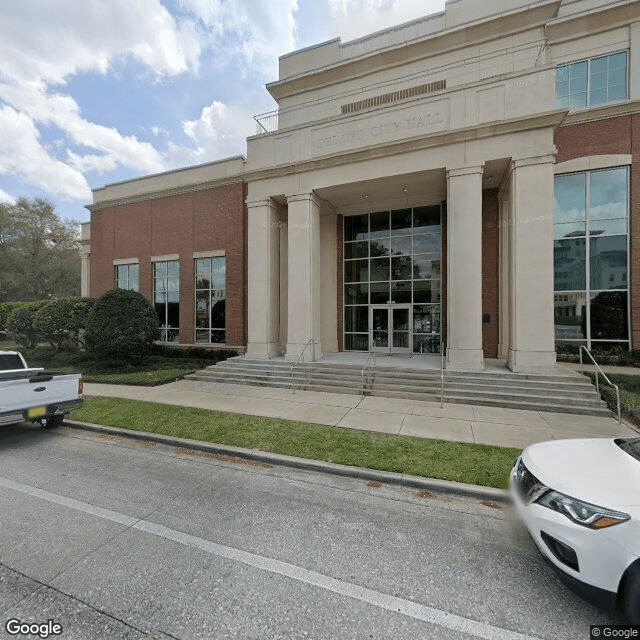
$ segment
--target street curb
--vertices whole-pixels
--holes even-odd
[[[450,481],[376,470],[290,456],[257,450],[191,440],[153,433],[143,432],[65,419],[64,425],[74,428],[138,440],[151,441],[171,446],[252,460],[259,462],[342,477],[347,477],[377,482],[408,488],[419,489],[488,501],[506,503],[510,502],[509,494],[505,490]]]

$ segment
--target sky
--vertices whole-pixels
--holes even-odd
[[[45,197],[52,201],[61,217],[82,222],[90,220],[85,204],[92,202],[92,190],[110,183],[246,153],[246,137],[257,133],[253,116],[278,108],[264,86],[278,78],[278,56],[340,36],[343,42],[444,9],[444,0],[107,0],[4,0],[0,17],[0,201],[12,202],[19,197]]]

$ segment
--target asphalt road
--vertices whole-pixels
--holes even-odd
[[[37,638],[7,633],[7,620],[62,626],[63,640],[136,640],[144,638],[285,640],[294,639],[506,639],[589,639],[589,624],[623,622],[587,604],[562,585],[540,557],[524,529],[504,506],[259,464],[224,460],[214,456],[64,428],[53,432],[22,426],[0,428],[0,638]]]

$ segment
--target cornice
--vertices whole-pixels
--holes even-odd
[[[640,113],[640,100],[628,100],[612,105],[606,105],[599,107],[595,107],[573,112],[569,112],[562,123],[562,126],[584,123]]]
[[[624,0],[612,3],[599,8],[556,18],[549,21],[546,27],[547,36],[551,45],[583,37],[587,34],[592,34],[610,30],[619,27],[627,25],[631,22],[637,22],[640,18],[640,0]]]
[[[239,173],[238,175],[224,179],[215,180],[197,184],[188,185],[167,189],[156,190],[124,197],[105,200],[98,203],[87,204],[83,206],[91,212],[97,212],[110,207],[138,203],[164,198],[198,192],[213,188],[245,182],[244,173]]]
[[[392,46],[355,58],[339,62],[295,76],[270,83],[265,86],[276,101],[301,93],[347,80],[353,80],[376,72],[383,68],[390,69],[410,62],[480,44],[497,38],[511,35],[543,26],[551,19],[557,16],[561,0],[549,0],[545,2],[533,3],[522,9],[495,17],[453,27],[411,42]]]
[[[247,182],[270,179],[368,160],[383,158],[391,155],[423,150],[446,145],[545,128],[558,128],[567,114],[567,109],[557,109],[524,118],[515,118],[496,122],[486,123],[452,131],[440,132],[429,135],[381,144],[372,145],[355,150],[351,150],[325,157],[299,161],[266,169],[247,170],[243,177]]]

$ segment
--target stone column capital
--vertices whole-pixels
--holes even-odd
[[[246,205],[248,209],[266,207],[277,208],[277,204],[271,197],[268,197],[255,200],[247,200]]]
[[[286,197],[288,205],[294,202],[301,202],[308,201],[312,202],[315,206],[320,207],[322,202],[322,200],[315,192],[311,191],[312,192],[306,192],[295,194],[288,194]]]
[[[554,164],[557,152],[555,148],[550,153],[543,155],[521,158],[512,159],[511,166],[512,170],[524,167],[545,164]]]
[[[482,174],[484,169],[484,164],[473,164],[460,167],[447,168],[447,179],[452,178],[466,176],[471,175]]]

